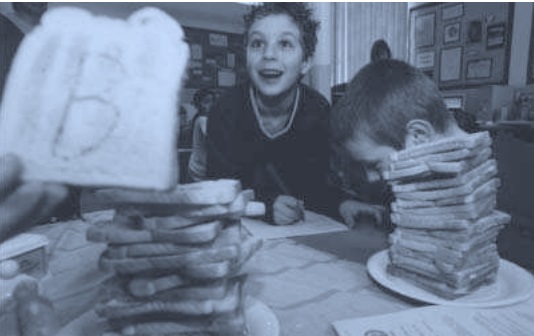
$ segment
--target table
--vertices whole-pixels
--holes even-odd
[[[382,287],[371,280],[367,273],[365,263],[372,254],[387,247],[386,233],[364,226],[360,229],[349,231],[336,231],[296,237],[284,237],[265,240],[263,246],[247,263],[244,269],[249,275],[246,290],[247,294],[266,304],[276,314],[281,330],[280,336],[336,335],[331,322],[351,318],[385,314],[422,306],[423,304],[404,298]],[[52,224],[36,228],[34,232],[47,236],[51,242],[50,249],[50,275],[41,280],[42,293],[52,301],[61,320],[65,324],[90,309],[98,299],[98,294],[103,283],[113,274],[103,272],[97,268],[97,260],[106,245],[86,242],[85,231],[90,224],[88,221],[75,220],[68,222]]]
[[[278,318],[281,329],[281,336],[318,335],[336,335],[330,323],[337,320],[389,313],[420,306],[420,304],[400,297],[382,288],[370,279],[367,273],[365,263],[371,255],[387,246],[385,234],[370,230],[351,231],[328,233],[307,236],[269,240],[265,242],[263,247],[247,264],[246,269],[249,273],[248,292],[269,306]]]

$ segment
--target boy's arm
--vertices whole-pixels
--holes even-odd
[[[206,175],[208,179],[227,178],[239,179],[239,167],[236,162],[232,159],[234,157],[236,148],[236,133],[235,126],[232,121],[233,119],[230,114],[234,112],[217,105],[212,109],[208,121],[206,144],[207,144],[207,166]]]

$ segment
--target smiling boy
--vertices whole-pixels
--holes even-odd
[[[254,189],[258,198],[267,204],[267,220],[280,226],[296,222],[303,217],[303,205],[317,211],[324,212],[328,210],[328,198],[324,192],[328,163],[329,148],[328,143],[328,124],[329,102],[316,91],[300,83],[300,79],[309,71],[316,45],[318,22],[312,19],[312,13],[305,3],[265,3],[260,6],[255,6],[245,18],[245,36],[248,83],[231,90],[217,102],[210,116],[208,127],[208,147],[207,174],[209,178],[235,178],[241,180],[245,188]]]

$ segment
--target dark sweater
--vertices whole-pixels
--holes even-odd
[[[290,129],[285,133],[273,139],[266,136],[261,130],[252,107],[249,95],[249,87],[245,85],[234,88],[218,101],[211,112],[208,124],[208,143],[207,174],[208,178],[233,178],[241,180],[244,188],[250,188],[254,190],[258,199],[266,203],[267,209],[267,220],[272,220],[272,204],[278,195],[286,194],[267,167],[272,166],[292,196],[303,200],[306,207],[315,211],[329,214],[333,213],[334,206],[332,197],[326,186],[329,157],[328,132],[329,102],[316,91],[306,86],[301,86],[299,104]]]

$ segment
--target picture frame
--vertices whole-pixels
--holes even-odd
[[[455,23],[449,24],[444,26],[443,35],[443,40],[444,44],[454,43],[460,41],[461,31],[461,25],[460,21]]]
[[[463,49],[460,45],[459,47],[445,48],[441,49],[440,58],[440,76],[439,78],[440,82],[452,82],[461,80],[462,58],[462,53]]]
[[[491,78],[492,72],[493,60],[490,58],[484,58],[478,59],[468,61],[466,67],[466,79],[478,79]]]
[[[421,51],[416,54],[416,58],[415,63],[416,68],[422,69],[429,68],[433,68],[435,64],[435,53],[434,49],[429,51]]]
[[[448,5],[443,7],[442,10],[442,20],[444,21],[455,18],[460,17],[464,15],[464,7],[463,3],[457,3],[459,4]]]
[[[487,26],[486,43],[486,48],[489,49],[502,48],[506,43],[506,25],[503,23],[500,23],[491,25]]]
[[[467,42],[471,44],[478,43],[482,42],[482,21],[480,20],[472,20],[474,21],[470,21],[468,26],[467,33]]]
[[[415,43],[416,47],[429,47],[434,45],[435,41],[435,27],[436,15],[434,11],[430,13],[422,14],[415,18]]]

